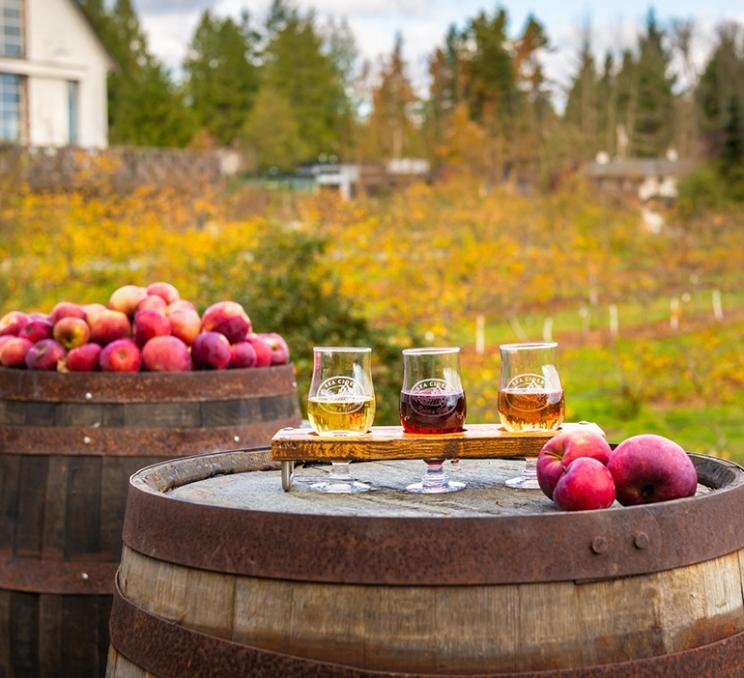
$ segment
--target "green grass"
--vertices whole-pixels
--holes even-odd
[[[585,304],[588,315],[586,322],[580,315],[581,306],[562,308],[553,313],[536,313],[521,315],[516,318],[524,334],[521,338],[515,331],[514,325],[507,319],[495,320],[486,316],[485,342],[487,346],[518,340],[542,340],[545,320],[549,317],[553,319],[552,332],[554,337],[564,333],[581,334],[587,321],[589,331],[607,330],[609,326],[609,303],[601,303],[594,307]],[[617,304],[619,320],[619,336],[626,336],[638,327],[658,323],[668,323],[670,318],[670,301],[674,295],[670,294],[656,297],[643,304],[634,301]],[[684,330],[686,324],[706,322],[713,322],[712,299],[712,287],[689,293],[689,300],[680,302],[680,327]],[[744,286],[736,290],[722,292],[724,315],[744,308]],[[465,345],[474,343],[475,322],[469,327],[461,327],[453,332],[453,340]]]

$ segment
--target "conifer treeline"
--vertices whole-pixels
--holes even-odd
[[[350,29],[345,22],[322,22],[313,11],[301,11],[288,0],[274,0],[266,19],[260,24],[246,12],[237,20],[204,11],[192,38],[177,82],[151,54],[131,0],[117,0],[109,10],[102,0],[80,0],[120,66],[109,81],[111,143],[142,145],[204,147],[234,144],[252,149],[261,169],[291,170],[299,164],[327,159],[376,161],[399,157],[428,157],[437,168],[464,168],[497,179],[515,170],[548,173],[592,158],[600,151],[620,157],[660,157],[674,148],[681,157],[709,157],[728,167],[741,164],[744,151],[744,29],[734,22],[720,26],[702,71],[697,73],[692,53],[697,27],[690,21],[672,20],[661,25],[651,10],[634,46],[617,55],[609,52],[597,64],[588,32],[578,50],[563,112],[555,108],[556,85],[546,78],[543,61],[550,44],[549,30],[532,15],[515,35],[509,32],[509,16],[504,8],[481,12],[449,30],[429,58],[429,86],[425,97],[418,96],[410,81],[399,35],[392,52],[374,68],[361,64]]]

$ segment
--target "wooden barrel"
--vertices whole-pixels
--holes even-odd
[[[116,568],[121,554],[121,535],[129,476],[138,469],[167,458],[267,443],[278,429],[300,421],[293,367],[285,366],[262,369],[215,372],[118,374],[108,373],[50,373],[0,369],[0,676],[96,676],[104,674],[108,641],[107,629]]]
[[[269,677],[306,676],[346,678],[383,675],[608,678],[621,676],[741,678],[744,667],[744,471],[732,463],[694,455],[700,483],[697,497],[654,505],[576,513],[559,513],[540,492],[508,490],[502,482],[519,468],[514,462],[465,460],[457,474],[470,485],[463,493],[434,496],[408,495],[401,488],[421,474],[424,465],[418,461],[354,464],[360,478],[379,488],[362,496],[313,494],[301,477],[324,470],[300,470],[293,492],[283,494],[268,451],[224,453],[163,463],[138,472],[131,480],[124,529],[125,544],[112,613],[108,675],[114,678],[153,676]]]

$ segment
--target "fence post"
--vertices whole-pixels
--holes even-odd
[[[483,355],[485,351],[485,316],[479,313],[476,317],[475,340],[475,350],[478,355]]]
[[[676,332],[679,330],[680,320],[680,301],[678,297],[673,297],[670,301],[670,327],[672,331]]]
[[[546,342],[550,342],[553,340],[552,335],[553,317],[549,317],[545,319],[543,326],[543,340]]]
[[[719,289],[714,289],[712,293],[712,300],[713,314],[716,321],[723,321],[724,317],[724,313],[723,311],[721,293]]]
[[[611,304],[609,307],[609,330],[611,335],[613,339],[618,337],[619,333],[619,323],[618,308],[616,304]]]
[[[579,310],[579,315],[582,321],[582,332],[584,336],[588,336],[590,329],[590,311],[583,305]]]

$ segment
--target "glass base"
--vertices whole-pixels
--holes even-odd
[[[310,485],[310,489],[320,493],[339,494],[348,494],[368,492],[373,489],[370,485],[357,481],[326,480]]]
[[[505,481],[505,486],[515,489],[535,490],[540,489],[536,476],[521,475],[516,477],[510,478]]]
[[[408,485],[405,490],[411,493],[432,494],[450,493],[462,490],[466,487],[465,483],[457,481],[446,481],[442,484],[432,485],[424,482],[420,482]]]

